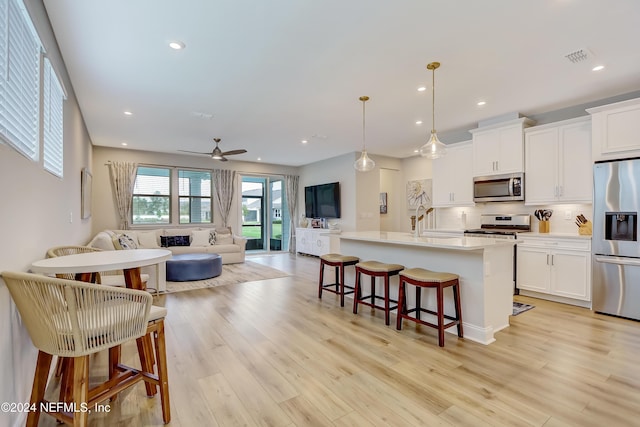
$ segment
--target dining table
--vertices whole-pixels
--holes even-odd
[[[172,252],[166,249],[133,249],[131,250],[99,251],[48,258],[33,262],[30,268],[33,273],[54,274],[75,274],[76,280],[91,282],[96,273],[105,271],[122,270],[124,275],[126,286],[133,289],[145,290],[145,286],[140,277],[140,267],[155,266],[156,291],[162,290],[165,281],[166,261],[171,258]]]

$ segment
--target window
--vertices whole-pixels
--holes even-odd
[[[168,168],[145,167],[141,166],[137,170],[137,174],[134,187],[133,202],[132,210],[133,214],[132,222],[134,225],[153,224],[170,224],[171,176],[171,170]]]
[[[39,139],[40,63],[41,43],[25,8],[21,1],[17,0],[0,1],[0,135],[11,145],[30,159],[37,160],[39,151]]]
[[[211,184],[212,178],[210,172],[204,171],[178,170],[178,176],[179,196],[180,224],[199,223],[212,223],[211,205],[212,197]]]
[[[63,177],[63,103],[66,97],[58,78],[49,60],[46,57],[44,62],[43,91],[43,152],[44,168],[48,171],[59,177]]]

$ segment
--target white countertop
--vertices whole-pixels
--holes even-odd
[[[590,235],[580,235],[576,233],[561,233],[557,232],[541,233],[533,231],[531,232],[524,233],[520,235],[523,239],[524,237],[543,238],[568,238],[586,240],[591,240],[592,236]]]
[[[516,240],[512,240],[471,237],[415,237],[408,232],[361,231],[363,232],[344,232],[336,236],[341,239],[354,240],[414,246],[468,251],[471,250],[478,250],[498,246],[512,246],[518,242]]]

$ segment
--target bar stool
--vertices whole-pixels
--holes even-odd
[[[390,298],[389,293],[389,281],[390,277],[398,274],[405,267],[399,264],[389,264],[376,261],[365,261],[356,264],[355,296],[354,299],[353,313],[357,315],[358,304],[363,304],[375,308],[385,310],[385,324],[390,325],[389,317],[390,311],[397,308],[397,305],[390,308],[390,302],[397,303],[397,301]],[[371,294],[366,296],[361,296],[361,274],[365,274],[371,276]],[[384,296],[379,296],[375,294],[375,277],[384,277]],[[375,298],[384,298],[384,306],[375,305]],[[370,297],[371,302],[364,301]]]
[[[354,293],[354,287],[345,284],[344,277],[344,270],[346,266],[356,265],[359,261],[359,257],[338,254],[336,253],[331,253],[320,256],[320,267],[318,291],[318,298],[322,299],[322,291],[325,290],[340,295],[340,303],[341,307],[344,307],[344,296],[350,294]],[[324,278],[324,272],[325,266],[330,266],[335,268],[335,283],[327,284],[323,284]],[[345,292],[345,288],[349,289],[351,291]],[[335,290],[331,288],[335,286]]]
[[[411,268],[401,272],[399,276],[399,288],[397,324],[397,330],[401,330],[403,318],[434,328],[438,330],[439,346],[444,347],[444,330],[454,325],[457,325],[458,336],[463,338],[463,329],[461,313],[459,281],[459,276],[451,273],[441,272],[436,272],[420,268]],[[437,291],[437,312],[421,308],[420,304],[421,288],[435,288]],[[444,314],[444,305],[443,290],[448,287],[452,287],[455,306],[455,318]],[[412,309],[407,309],[406,302],[406,295],[405,282],[416,286],[416,307]],[[424,312],[437,316],[437,324],[430,323],[422,320],[420,314]],[[415,312],[415,317],[411,317],[407,314]],[[446,324],[444,322],[445,318],[452,321]]]

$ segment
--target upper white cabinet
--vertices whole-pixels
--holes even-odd
[[[525,204],[530,205],[560,203],[592,203],[592,180],[591,125],[589,116],[525,129]]]
[[[525,117],[494,125],[481,127],[470,131],[473,136],[473,176],[486,176],[513,173],[519,173],[524,171],[523,148],[523,130],[534,123]]]
[[[605,160],[626,157],[634,157],[640,155],[640,119],[640,98],[587,109],[592,116],[593,160]]]
[[[447,152],[445,156],[434,160],[432,164],[433,172],[433,207],[466,206],[470,206],[474,205],[473,198],[473,181],[472,168],[473,162],[472,143],[469,141],[456,144],[447,145]]]

